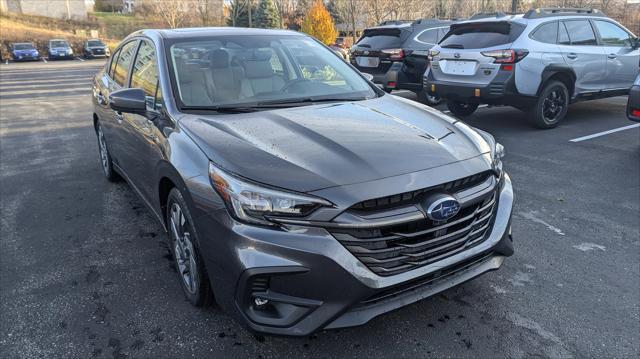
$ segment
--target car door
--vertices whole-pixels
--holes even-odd
[[[114,54],[105,64],[105,68],[95,76],[92,90],[94,106],[94,110],[100,122],[104,134],[110,147],[112,147],[111,141],[112,141],[115,123],[115,119],[108,103],[108,97],[114,86],[113,77],[113,72],[120,52],[120,48],[114,52]]]
[[[103,91],[102,95],[106,102],[106,115],[104,121],[107,122],[107,128],[106,141],[114,161],[124,172],[127,177],[131,167],[129,158],[131,155],[131,150],[125,146],[128,144],[123,140],[126,136],[127,127],[123,125],[124,116],[121,112],[112,110],[109,106],[109,95],[113,92],[126,87],[128,83],[130,68],[139,40],[135,39],[124,44],[119,51],[119,54],[115,63],[110,77],[108,78],[106,87]]]
[[[606,75],[605,90],[625,89],[629,89],[632,85],[638,69],[638,64],[640,60],[640,50],[632,48],[634,38],[631,34],[621,27],[614,23],[606,20],[593,20],[595,27],[598,31],[600,42],[607,58],[606,63]]]
[[[572,68],[576,75],[575,90],[575,95],[603,90],[606,76],[606,58],[603,48],[598,45],[595,33],[589,20],[585,19],[578,19],[574,20],[566,20],[561,22],[559,27],[558,44],[566,63]]]
[[[153,181],[159,161],[166,157],[164,152],[166,141],[164,130],[166,126],[170,124],[168,117],[164,111],[163,98],[158,81],[157,52],[152,42],[148,40],[141,40],[132,68],[130,82],[130,88],[139,88],[144,91],[148,112],[144,115],[125,113],[123,123],[126,128],[124,141],[126,142],[125,148],[133,154],[127,157],[131,165],[129,173],[130,179],[143,197],[150,203],[157,192],[157,182]]]

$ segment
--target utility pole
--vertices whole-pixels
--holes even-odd
[[[511,11],[511,13],[515,14],[517,12],[518,6],[518,0],[512,0]]]

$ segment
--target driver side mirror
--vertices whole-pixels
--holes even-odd
[[[112,109],[120,112],[137,114],[141,115],[145,115],[147,111],[145,94],[143,90],[139,88],[128,88],[115,91],[109,95],[109,104]]]
[[[633,50],[640,48],[640,37],[639,37],[632,40],[632,46],[631,46]]]

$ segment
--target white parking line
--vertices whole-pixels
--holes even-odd
[[[10,64],[9,63],[8,59],[6,59],[5,62],[6,65]]]
[[[86,61],[85,60],[79,57],[75,57],[75,59],[80,61],[82,62]]]
[[[48,63],[45,57],[43,57],[41,58],[44,63]]]
[[[571,138],[570,142],[579,142],[583,141],[602,136],[613,133],[630,129],[640,127],[640,124],[634,124],[632,125],[626,126],[614,129],[601,132],[590,135],[572,139]]]

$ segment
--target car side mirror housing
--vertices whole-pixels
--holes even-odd
[[[374,78],[374,76],[368,73],[361,72],[361,73],[367,80],[372,82]]]
[[[640,37],[636,38],[632,41],[632,49],[635,49],[633,50],[640,48]]]
[[[146,100],[144,91],[139,88],[128,88],[115,91],[109,95],[109,104],[112,109],[120,112],[137,114],[141,115],[145,115],[147,111],[146,108]]]

